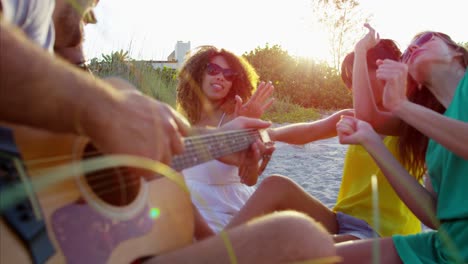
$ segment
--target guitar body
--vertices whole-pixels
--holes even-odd
[[[138,177],[132,183],[133,187],[131,191],[120,191],[121,187],[113,181],[101,180],[109,175],[109,172],[96,176],[102,179],[96,183],[100,186],[92,188],[90,178],[75,171],[76,176],[71,174],[64,180],[56,181],[38,190],[30,197],[34,206],[36,200],[46,226],[46,230],[55,250],[55,254],[45,263],[129,263],[140,258],[157,255],[192,243],[194,227],[193,212],[189,194],[173,182],[164,177],[148,182]],[[24,127],[13,126],[15,140],[26,166],[28,176],[32,183],[47,174],[43,172],[58,166],[82,160],[89,142],[86,138],[69,135],[56,134]],[[0,263],[32,263],[31,257],[18,236],[7,226],[4,220],[0,218]],[[123,205],[113,203],[103,195],[106,189],[126,198]]]

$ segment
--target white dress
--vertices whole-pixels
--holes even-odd
[[[210,227],[217,233],[221,231],[230,221],[233,216],[240,210],[256,189],[254,186],[248,186],[240,182],[240,178],[238,175],[238,167],[225,164],[216,160],[213,160],[182,171],[187,185],[191,193],[192,202],[198,209]],[[225,115],[223,114],[219,123],[218,128],[221,124]]]

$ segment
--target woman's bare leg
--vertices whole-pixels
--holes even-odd
[[[200,240],[204,239],[213,235],[215,235],[215,233],[208,224],[201,214],[196,206],[192,203],[195,224],[194,229],[194,237],[196,240]]]
[[[338,233],[338,227],[335,213],[328,208],[311,195],[306,192],[303,188],[293,181],[286,177],[277,175],[273,175],[264,179],[255,192],[246,203],[241,210],[237,213],[226,227],[226,229],[234,227],[244,223],[256,217],[277,211],[288,210],[293,210],[305,213],[319,222],[332,234]]]
[[[239,263],[288,263],[290,262],[332,257],[336,256],[335,248],[330,235],[316,222],[306,215],[297,212],[283,211],[260,217],[246,224],[224,231],[217,235],[178,250],[173,251],[150,260],[148,263],[169,263],[173,264],[180,263],[231,263],[232,257]],[[222,237],[224,235],[228,238],[233,254],[229,254],[229,249]]]
[[[370,239],[354,241],[345,242],[336,244],[337,252],[340,257],[342,257],[343,262],[340,264],[353,263],[364,263],[395,264],[402,263],[401,259],[400,259],[394,246],[392,238],[388,237],[388,238],[375,239]],[[375,257],[377,262],[374,262],[374,254],[379,253]],[[373,249],[376,244],[378,246],[378,250]]]

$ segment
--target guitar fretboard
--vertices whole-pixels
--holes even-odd
[[[174,156],[172,162],[171,167],[178,171],[227,155],[246,149],[261,136],[260,135],[259,131],[252,129],[247,129],[245,130],[238,130],[226,132],[216,133],[199,136],[185,138],[184,142],[185,146],[185,152],[180,155]]]

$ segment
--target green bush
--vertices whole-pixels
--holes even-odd
[[[129,81],[137,87],[140,91],[149,96],[169,104],[175,108],[176,94],[176,70],[168,68],[160,69],[154,69],[151,63],[131,60],[129,61],[116,59],[106,60],[104,56],[102,60],[93,59],[90,64],[91,71],[96,75],[100,77],[118,76]]]
[[[287,123],[306,122],[314,120],[320,118],[320,114],[314,109],[310,108],[305,108],[293,103],[289,102],[287,98],[286,99],[280,100],[275,101],[271,107],[266,111],[262,117],[262,119],[271,121],[275,123]]]
[[[288,122],[301,122],[315,120],[320,116],[315,109],[333,110],[335,109],[352,108],[352,97],[349,91],[345,87],[338,72],[326,63],[319,63],[312,60],[298,59],[291,56],[278,45],[268,46],[264,48],[258,48],[243,55],[255,68],[261,80],[274,82],[275,88],[274,96],[277,100],[274,104],[265,114],[263,118],[279,123]],[[91,69],[98,77],[119,76],[129,81],[145,94],[164,102],[174,107],[176,99],[177,71],[169,68],[159,69],[154,69],[149,62],[132,60],[128,57],[128,53],[121,50],[107,55],[103,55],[101,59],[94,58],[89,65]]]
[[[256,48],[255,50],[243,55],[255,68],[259,75],[261,80],[272,81],[275,86],[275,92],[274,96],[282,100],[287,98],[290,103],[299,105],[306,108],[329,109],[340,109],[352,107],[352,96],[341,80],[340,74],[326,63],[320,63],[310,60],[293,58],[278,45],[271,46],[267,45],[265,48]]]

